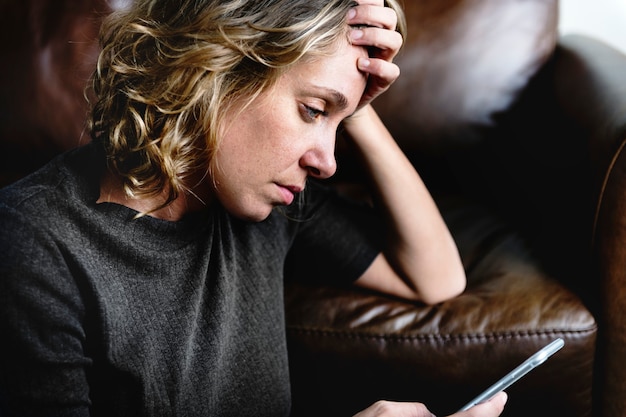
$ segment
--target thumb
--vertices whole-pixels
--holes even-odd
[[[450,417],[495,417],[500,416],[503,410],[508,398],[507,394],[505,392],[501,392],[496,395],[490,400],[484,403],[478,404],[466,411],[454,414],[454,415]]]

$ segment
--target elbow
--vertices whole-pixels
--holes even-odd
[[[438,280],[439,284],[431,288],[419,290],[419,297],[420,301],[427,305],[436,305],[455,298],[462,294],[465,290],[467,281],[464,271],[460,273],[457,273],[452,276],[449,276],[442,280]]]
[[[415,256],[415,252],[407,252],[404,265],[409,265],[403,270],[405,278],[419,301],[428,305],[435,305],[457,297],[466,290],[467,280],[464,265],[454,242],[451,238],[429,246],[429,250],[423,249],[419,252],[420,256]]]

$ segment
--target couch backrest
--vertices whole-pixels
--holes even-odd
[[[450,138],[461,141],[472,140],[477,127],[491,124],[491,115],[508,107],[519,91],[553,50],[557,32],[557,0],[405,0],[410,30],[405,49],[398,59],[403,75],[390,91],[378,101],[377,108],[403,146],[410,148],[449,146]],[[96,61],[98,51],[97,36],[102,17],[112,10],[122,8],[131,0],[21,0],[0,2],[0,36],[3,41],[0,63],[0,186],[31,171],[61,151],[89,140],[84,124],[87,105],[83,92]]]
[[[508,109],[529,80],[546,61],[555,48],[558,35],[558,0],[405,0],[409,26],[409,35],[404,48],[397,60],[402,72],[401,77],[377,103],[377,109],[402,145],[407,149],[430,147],[447,147],[455,143],[475,140],[483,128],[493,126],[493,115]]]
[[[0,185],[19,177],[34,169],[58,153],[88,140],[89,136],[84,129],[84,121],[88,106],[84,95],[85,87],[93,69],[99,52],[97,37],[102,17],[114,10],[124,6],[124,1],[90,0],[20,0],[0,2],[0,35],[3,45],[0,62]]]

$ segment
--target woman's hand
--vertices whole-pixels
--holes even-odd
[[[379,401],[365,410],[355,415],[354,417],[435,417],[422,403],[403,403],[397,402]],[[466,411],[454,414],[448,417],[498,417],[502,412],[507,401],[507,397],[505,393],[501,392],[490,401],[477,405]]]
[[[348,13],[348,24],[353,26],[350,37],[353,45],[365,46],[369,51],[369,58],[361,58],[358,62],[358,68],[369,76],[367,86],[358,107],[359,109],[365,106],[389,88],[392,83],[399,77],[400,69],[393,61],[403,43],[402,36],[396,30],[398,18],[394,10],[384,6],[384,0],[357,0],[359,4]]]

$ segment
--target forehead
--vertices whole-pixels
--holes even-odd
[[[333,53],[326,55],[312,56],[302,60],[287,71],[283,76],[284,80],[279,80],[278,89],[283,82],[290,83],[297,87],[304,88],[312,87],[333,93],[339,93],[342,97],[335,95],[335,99],[340,100],[347,99],[347,107],[356,106],[360,100],[366,86],[367,76],[357,68],[357,62],[359,58],[367,57],[368,53],[363,47],[350,45],[347,41],[342,41]]]

